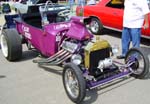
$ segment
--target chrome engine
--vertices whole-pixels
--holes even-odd
[[[78,46],[79,45],[73,42],[67,41],[63,41],[62,45],[61,46],[62,48],[72,53],[73,53],[77,50]]]

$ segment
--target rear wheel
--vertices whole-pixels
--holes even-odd
[[[68,63],[70,64],[66,64],[63,71],[63,84],[66,92],[68,96],[73,102],[78,103],[82,102],[83,98],[84,99],[86,92],[86,84],[84,78],[82,74],[82,72],[78,66],[72,63]]]
[[[0,39],[1,47],[3,55],[6,59],[10,61],[14,61],[20,59],[22,55],[22,46],[21,39],[19,35],[15,29],[3,29]]]
[[[133,76],[136,78],[141,78],[141,79],[146,77],[146,76],[149,72],[149,60],[146,54],[144,54],[144,53],[141,49],[135,48],[133,48],[129,50],[125,58],[125,62],[129,64],[127,65],[131,64],[130,67],[131,67],[132,75]]]
[[[91,21],[90,25],[90,29],[93,34],[98,35],[102,34],[103,26],[101,22],[98,18],[92,18]]]

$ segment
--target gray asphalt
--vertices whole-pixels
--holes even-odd
[[[21,60],[17,62],[9,62],[4,58],[0,48],[0,104],[73,104],[69,99],[66,94],[63,87],[62,78],[62,68],[57,66],[51,67],[52,66],[46,67],[40,67],[31,60],[39,58],[36,53],[32,51],[28,51],[26,47],[24,45],[22,61]],[[150,79],[149,75],[146,79],[142,80],[131,78],[122,79],[121,81],[114,83],[110,85],[99,87],[99,88],[88,91],[87,92],[86,97],[82,104],[150,104]],[[106,30],[102,36],[101,37],[102,39],[106,39],[112,44],[118,44],[121,51],[121,42],[120,33],[115,32]],[[150,57],[150,47],[149,40],[142,40],[141,47],[145,47],[144,48],[149,55]]]

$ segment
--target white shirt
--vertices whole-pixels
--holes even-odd
[[[87,3],[87,5],[92,5],[96,4],[96,0],[89,0]]]
[[[144,20],[144,15],[148,13],[149,13],[149,9],[148,5],[147,0],[125,0],[124,6],[125,5],[123,20],[123,25],[124,27],[133,28],[141,28],[143,24]]]

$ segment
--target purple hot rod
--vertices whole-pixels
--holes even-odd
[[[29,49],[35,48],[41,54],[47,57],[47,58],[37,60],[33,60],[34,63],[38,63],[40,65],[61,65],[63,68],[63,72],[62,74],[64,87],[67,94],[70,99],[75,103],[79,103],[83,100],[86,95],[86,89],[92,89],[97,87],[108,83],[120,78],[125,77],[131,75],[137,78],[143,78],[147,75],[149,67],[149,60],[144,54],[142,50],[135,48],[133,48],[127,53],[124,64],[114,61],[111,56],[116,52],[116,49],[109,44],[106,40],[103,40],[96,36],[90,33],[86,26],[91,23],[91,18],[83,17],[79,17],[75,16],[70,18],[69,13],[69,9],[65,6],[52,4],[47,2],[45,5],[36,5],[32,7],[31,11],[24,14],[19,14],[19,16],[10,15],[6,17],[6,27],[3,28],[2,33],[0,38],[1,44],[1,49],[4,57],[9,61],[15,61],[21,58],[22,54],[22,44],[26,44]],[[16,21],[10,23],[8,17],[16,17],[10,21]],[[13,23],[13,26],[10,24]]]

